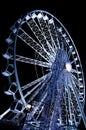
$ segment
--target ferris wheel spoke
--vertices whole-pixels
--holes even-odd
[[[39,94],[37,93],[41,90],[39,89],[42,89],[44,85],[43,85],[45,80],[40,81],[38,84],[37,84],[29,91],[24,95],[24,98],[28,97],[28,95],[29,97],[31,93],[35,92],[36,93],[32,95]]]
[[[38,95],[40,91],[45,85],[43,82],[42,86],[39,87],[28,100],[27,103],[29,103]]]
[[[83,108],[80,101],[79,97],[80,97],[76,89],[77,88],[75,83],[73,79],[72,81],[72,85],[73,91],[77,101],[79,108],[79,109],[81,113],[82,118],[85,126],[86,128],[86,119],[85,114],[83,110]]]
[[[58,48],[60,48],[60,45],[57,32],[55,24],[53,18],[51,18],[48,22],[48,26],[53,40],[54,41],[54,45],[57,52]]]
[[[47,52],[44,48],[44,47],[39,45],[35,40],[34,42],[34,39],[29,36],[22,28],[19,29],[23,32],[20,34],[18,34],[18,37],[25,43],[29,46],[34,50],[36,50],[34,51],[46,60],[46,61],[50,62],[51,59],[54,60],[54,57]]]
[[[31,87],[36,84],[42,81],[43,80],[44,82],[45,78],[46,80],[49,74],[51,77],[51,72],[47,74],[31,82],[21,87],[22,91],[28,89],[30,87]]]
[[[80,100],[79,98],[80,102],[84,102],[85,93],[84,88],[83,82],[82,84],[80,80],[79,82],[79,78],[78,80],[74,75],[71,76],[74,78],[72,78],[76,85],[78,86],[79,90]]]
[[[51,37],[52,45],[55,51],[57,52],[58,46],[59,45],[61,45],[59,43],[57,34],[55,33],[55,27],[54,21],[53,18],[49,19],[47,19],[47,15],[43,18],[45,18],[47,22],[47,26],[49,31],[49,37]],[[53,29],[51,32],[50,26],[51,23],[53,26],[54,31]],[[57,36],[55,37],[55,35],[53,35],[54,32],[56,35]],[[56,41],[55,43],[55,39],[56,38],[57,43]]]
[[[69,86],[67,87],[68,89],[68,93],[67,91],[68,97],[68,107],[69,105],[68,111],[69,115],[68,115],[71,121],[72,121],[72,115],[71,106],[72,108],[71,103],[71,92]],[[72,122],[70,122],[71,124],[69,125],[72,125]]]
[[[47,87],[47,85],[46,85],[48,82],[51,76],[49,73],[47,76],[41,85],[42,86],[38,85],[41,86],[37,88],[36,91],[34,91],[32,96],[29,98],[27,102],[30,103],[39,93],[43,88],[43,92],[46,91]]]
[[[37,91],[38,91],[38,87],[40,89],[41,86],[40,85],[45,81],[43,80],[40,82],[35,86],[33,87],[35,88],[33,88],[24,95],[24,99],[25,98],[31,94],[32,92]]]
[[[39,13],[37,16],[38,21],[41,28],[42,32],[44,36],[48,42],[48,45],[50,49],[51,50],[55,53],[56,53],[55,50],[54,42],[51,35],[50,30],[47,23],[48,18],[47,14],[45,17],[43,14],[44,13]]]
[[[27,22],[26,22],[34,34],[37,39],[38,39],[39,43],[43,45],[46,51],[48,51],[48,52],[53,54],[54,56],[55,54],[55,52],[47,38],[46,38],[44,34],[37,24],[33,18],[31,19]]]
[[[16,55],[16,61],[17,61],[30,64],[37,65],[42,67],[51,68],[51,65],[53,64],[45,62],[34,59],[22,56],[18,55]]]
[[[73,69],[71,71],[72,73],[81,74],[83,72]]]
[[[84,89],[83,82],[82,84],[80,80],[76,78],[76,76],[72,74],[72,78],[76,84],[80,87],[81,85]]]
[[[78,107],[75,95],[72,94],[74,93],[72,88],[70,86],[69,88],[70,92],[70,96],[68,100],[69,100],[70,104],[70,108],[69,111],[70,115],[69,119],[70,125],[74,125],[73,124],[77,126],[77,122],[75,116],[75,112],[77,108],[78,110]],[[73,96],[73,97],[72,98],[72,96]]]
[[[74,93],[74,97],[72,97],[74,92],[72,91],[74,91],[72,85],[73,87],[72,81],[70,75],[68,78],[68,82],[69,86],[67,86],[68,98],[68,102],[69,106],[68,104],[69,110],[69,117],[70,125],[72,125],[74,121],[75,125],[77,125],[74,112],[75,111],[76,111],[76,108],[74,107],[75,105],[78,109],[78,105],[74,103],[77,103],[73,101],[75,100],[76,102],[76,95]],[[73,114],[74,117],[72,117]],[[74,109],[75,109],[75,110],[74,110]]]
[[[69,46],[68,54],[69,60],[72,54],[73,48],[73,46],[72,45]]]
[[[68,124],[72,125],[73,121],[72,123],[72,112],[73,114],[72,108],[71,101],[72,103],[71,96],[71,91],[70,90],[72,86],[72,83],[70,81],[70,76],[67,76],[65,79],[65,84],[66,82],[65,87],[65,96],[63,97],[65,102],[65,108],[67,116],[66,120],[68,118],[68,122],[67,120],[65,121],[70,123]]]
[[[4,118],[3,117],[9,113],[11,109],[9,107],[5,112],[0,115],[0,120]]]

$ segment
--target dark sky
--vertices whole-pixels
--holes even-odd
[[[6,47],[5,45],[5,41],[3,40],[8,37],[10,32],[10,28],[16,21],[18,19],[23,15],[30,11],[37,9],[40,9],[45,10],[49,12],[58,18],[63,24],[66,28],[70,34],[75,44],[81,59],[83,69],[85,77],[86,77],[86,54],[85,45],[86,35],[85,37],[86,23],[85,21],[86,17],[86,13],[85,15],[86,10],[84,6],[84,3],[77,1],[75,4],[75,0],[70,0],[72,1],[67,2],[67,0],[50,0],[49,2],[46,0],[48,2],[46,2],[42,0],[22,0],[20,2],[17,0],[18,1],[13,0],[15,1],[4,1],[1,3],[0,4],[0,71],[4,71],[3,70],[5,62],[2,57],[1,55],[5,52]],[[11,99],[7,98],[9,97],[3,96],[3,87],[7,85],[6,84],[7,80],[1,75],[0,76],[0,89],[1,93],[0,95],[0,99],[1,107],[0,105],[1,110],[0,111],[3,111],[4,104],[8,106],[9,102]],[[3,102],[2,100],[3,97]],[[82,125],[81,128],[83,125],[82,123]],[[8,100],[5,100],[6,99]],[[81,129],[82,130],[82,127]],[[84,130],[84,127],[83,129]]]

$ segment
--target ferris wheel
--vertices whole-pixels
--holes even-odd
[[[78,52],[72,39],[70,35],[62,23],[55,17],[51,14],[45,11],[41,10],[35,10],[28,13],[22,18],[18,19],[16,23],[11,27],[11,32],[9,36],[6,40],[8,47],[5,54],[2,55],[7,61],[6,69],[2,74],[8,78],[9,83],[9,87],[5,90],[5,94],[10,95],[8,96],[13,96],[13,101],[8,109],[0,115],[0,120],[4,119],[13,120],[13,121],[18,117],[19,120],[22,116],[26,108],[28,111],[24,127],[28,127],[28,130],[55,130],[64,128],[65,130],[72,129],[76,129],[79,125],[82,118],[83,121],[86,128],[86,118],[84,113],[85,97],[85,85],[84,76],[81,63]]]

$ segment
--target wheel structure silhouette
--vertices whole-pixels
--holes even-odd
[[[85,85],[84,76],[80,59],[77,50],[73,41],[70,35],[64,26],[56,17],[49,13],[45,11],[41,10],[35,10],[28,13],[22,18],[18,19],[16,23],[11,27],[11,32],[9,36],[6,40],[8,47],[5,54],[2,55],[7,61],[6,69],[2,74],[8,78],[8,88],[4,91],[6,95],[13,96],[13,101],[7,110],[0,115],[0,120],[5,119],[15,121],[17,118],[19,125],[24,115],[26,108],[28,111],[27,116],[24,125],[25,128],[28,127],[28,130],[45,130],[43,129],[49,130],[66,129],[64,130],[71,129],[76,129],[79,125],[82,119],[86,128],[86,120],[84,112],[85,98]]]

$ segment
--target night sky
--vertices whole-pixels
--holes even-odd
[[[81,2],[81,4],[79,1],[75,3],[75,1],[73,2],[72,0],[68,2],[66,1],[68,0],[56,0],[54,3],[54,0],[50,0],[50,2],[45,2],[42,0],[40,0],[38,3],[37,0],[33,1],[34,0],[21,0],[20,2],[17,0],[18,1],[13,0],[15,1],[7,1],[0,3],[0,71],[1,72],[4,71],[6,62],[3,58],[2,55],[5,51],[6,50],[6,46],[5,39],[9,36],[10,32],[10,27],[22,16],[26,14],[26,13],[36,9],[44,10],[49,12],[55,16],[61,21],[68,31],[72,38],[78,51],[81,61],[84,73],[85,79],[86,77],[86,51],[85,46],[86,38],[86,34],[85,29],[86,31],[86,25],[85,21],[86,17],[86,13],[85,15],[86,10],[84,7],[84,3]],[[5,95],[4,95],[3,91],[6,86],[7,82],[7,79],[2,76],[1,73],[0,74],[0,113],[2,113],[5,109],[9,107],[10,103],[12,100],[13,99],[9,97]],[[80,130],[84,130],[83,121],[80,126]]]

